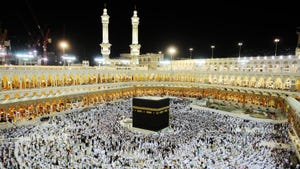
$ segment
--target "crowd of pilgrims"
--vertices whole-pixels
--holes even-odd
[[[294,155],[294,151],[286,148],[263,145],[260,142],[276,142],[282,144],[291,144],[287,133],[288,123],[274,124],[250,121],[202,109],[191,108],[191,100],[175,98],[170,101],[170,132],[159,132],[151,134],[136,133],[120,125],[120,120],[131,117],[132,99],[126,99],[113,102],[108,102],[83,111],[79,111],[75,109],[71,112],[51,117],[48,121],[35,126],[14,127],[0,130],[0,135],[2,139],[0,146],[0,168],[52,168],[85,168],[89,169],[100,168],[135,168],[139,169],[148,168],[160,168],[164,169],[183,168],[224,168],[233,169],[260,168],[267,169],[299,167],[299,165],[292,162],[290,157]]]

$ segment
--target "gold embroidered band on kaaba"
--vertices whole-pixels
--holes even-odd
[[[132,106],[134,110],[135,109],[143,110],[150,111],[161,111],[167,109],[169,109],[169,106],[158,108],[152,108],[146,107]]]

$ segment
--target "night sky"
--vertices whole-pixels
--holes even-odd
[[[274,38],[280,38],[278,45],[278,54],[294,54],[297,41],[296,28],[300,26],[300,16],[297,10],[296,1],[288,0],[278,2],[249,0],[241,1],[201,1],[189,0],[183,1],[159,0],[123,0],[105,1],[101,0],[95,1],[62,1],[12,0],[8,2],[1,2],[0,19],[1,27],[8,30],[8,37],[11,41],[12,51],[26,48],[28,44],[42,37],[37,25],[41,26],[41,31],[45,32],[49,27],[52,41],[48,49],[59,54],[58,41],[64,38],[69,41],[71,48],[66,51],[77,55],[81,59],[92,59],[95,55],[100,55],[101,50],[99,45],[102,41],[102,33],[101,16],[105,2],[110,16],[109,33],[109,40],[112,45],[111,50],[111,57],[118,57],[120,53],[129,53],[131,41],[131,19],[135,5],[140,18],[139,33],[139,42],[142,46],[141,53],[156,53],[160,51],[165,53],[170,44],[178,48],[177,58],[189,57],[189,48],[194,47],[193,58],[209,58],[211,54],[211,45],[215,45],[214,57],[238,57],[238,41],[243,43],[241,55],[253,56],[274,54]]]

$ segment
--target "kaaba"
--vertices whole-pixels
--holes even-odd
[[[133,109],[132,113],[133,123],[133,127],[149,130],[154,131],[158,131],[169,126],[169,106],[170,100],[169,98],[155,97],[134,97],[132,101]]]

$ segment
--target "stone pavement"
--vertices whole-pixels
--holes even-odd
[[[141,133],[145,135],[154,134],[166,133],[173,132],[173,130],[170,126],[161,130],[158,132],[153,131],[139,128],[136,128],[132,126],[132,119],[131,119],[128,118],[124,119],[119,122],[121,125],[122,126],[128,128],[130,131],[138,133]]]

